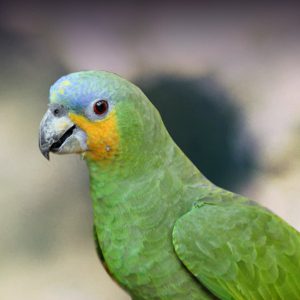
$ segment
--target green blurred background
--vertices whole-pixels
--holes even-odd
[[[82,69],[102,69],[115,72],[137,83],[159,109],[172,136],[204,174],[215,183],[250,197],[268,207],[300,230],[300,193],[300,75],[300,39],[299,35],[300,9],[290,4],[257,4],[253,2],[242,7],[231,4],[222,5],[190,2],[140,3],[100,3],[52,2],[47,4],[11,1],[0,5],[0,136],[1,142],[0,167],[0,299],[17,299],[124,300],[130,298],[109,279],[98,261],[92,239],[92,211],[88,188],[88,175],[84,162],[77,156],[51,156],[51,162],[46,161],[38,151],[38,129],[41,118],[46,109],[49,86],[61,75]]]

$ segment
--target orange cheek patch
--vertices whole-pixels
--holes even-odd
[[[110,159],[114,157],[118,151],[119,141],[119,137],[117,129],[116,114],[113,110],[107,117],[102,120],[94,121],[89,120],[83,116],[72,113],[69,114],[70,119],[87,134],[87,142],[88,150],[85,155],[95,160],[105,160]]]

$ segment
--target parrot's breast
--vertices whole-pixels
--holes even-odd
[[[201,195],[202,184],[195,184],[199,179],[198,173],[191,170],[188,179],[191,185],[184,183],[180,177],[185,172],[173,173],[171,169],[165,172],[160,170],[128,184],[128,180],[120,179],[117,172],[105,176],[100,172],[97,177],[91,175],[91,186],[94,210],[94,218],[97,237],[107,267],[112,277],[132,295],[134,299],[166,299],[179,300],[190,299],[211,299],[211,297],[194,278],[181,263],[174,250],[172,240],[172,232],[176,220],[191,208],[197,196]],[[104,180],[109,177],[109,181]]]

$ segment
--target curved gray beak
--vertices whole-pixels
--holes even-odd
[[[41,152],[45,158],[49,160],[49,152],[61,154],[70,153],[80,153],[86,151],[86,138],[85,133],[81,130],[72,122],[68,116],[67,109],[61,105],[56,104],[52,104],[47,111],[44,116],[40,124],[39,135],[39,147]]]

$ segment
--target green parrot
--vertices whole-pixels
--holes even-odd
[[[69,153],[81,153],[88,165],[94,217],[94,233],[99,256],[110,275],[136,300],[147,299],[197,300],[220,299],[251,300],[300,299],[300,234],[291,226],[267,209],[244,197],[218,187],[205,178],[174,142],[168,133],[157,110],[138,87],[115,74],[102,71],[84,71],[67,75],[61,78],[51,87],[49,108],[41,121],[39,139],[40,150],[45,157],[49,159],[49,152],[60,154]]]

